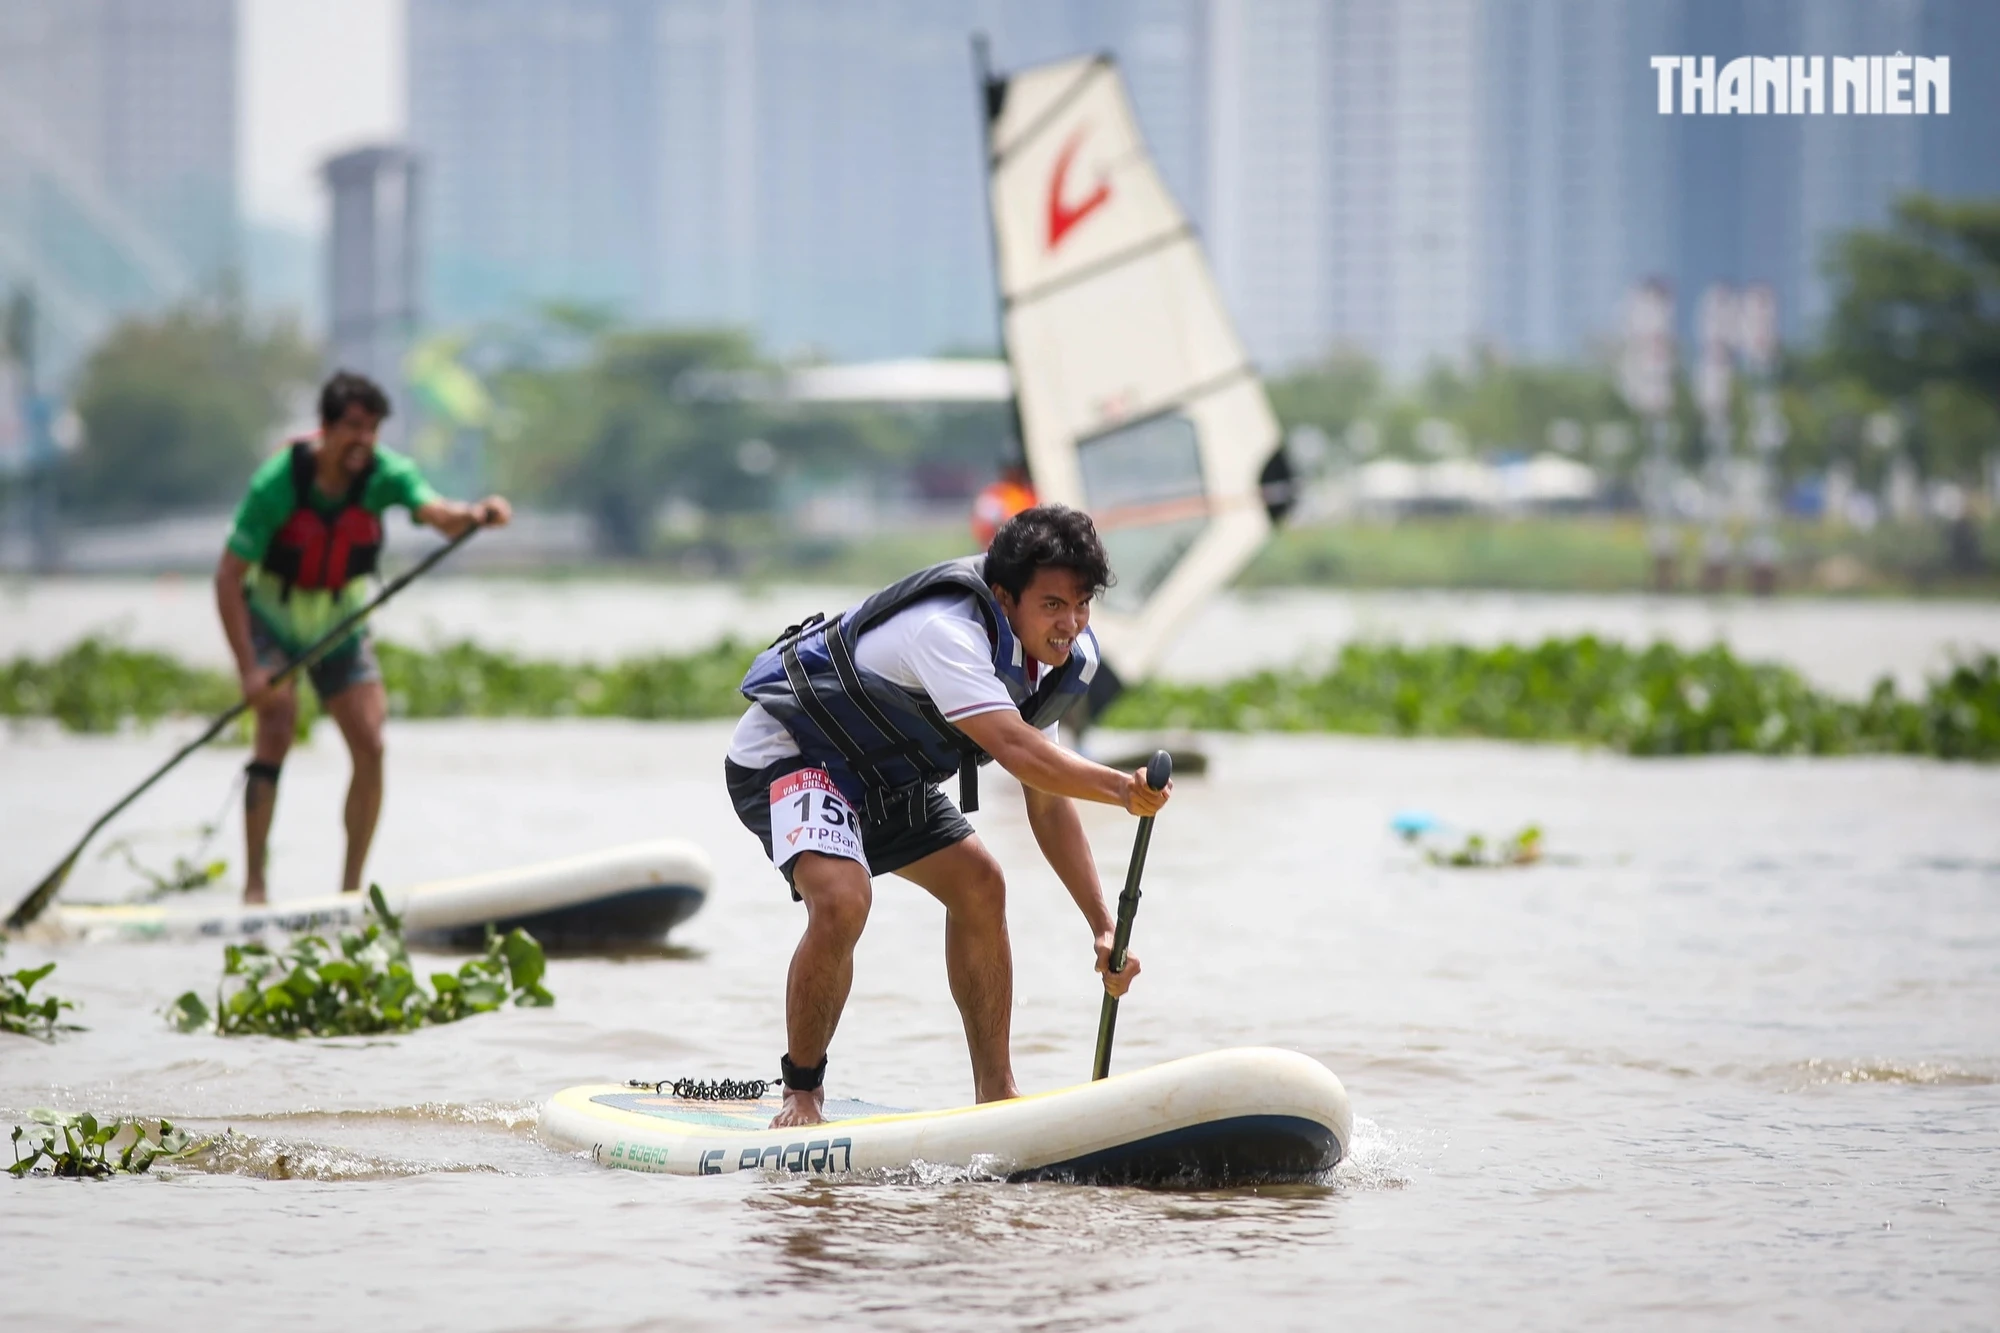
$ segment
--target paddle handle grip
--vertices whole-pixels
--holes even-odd
[[[1140,882],[1154,823],[1154,816],[1147,816],[1140,819],[1124,888],[1120,896],[1115,928],[1113,949],[1109,965],[1112,972],[1121,972],[1127,955],[1132,928],[1141,895]],[[1154,790],[1163,790],[1172,777],[1172,757],[1166,750],[1157,751],[1147,765],[1145,782]]]
[[[1130,939],[1141,895],[1140,884],[1154,823],[1153,815],[1140,818],[1124,888],[1120,896],[1108,969],[1114,973],[1122,972],[1128,955]],[[1107,991],[1103,996],[1098,1037],[1093,1066],[1092,1081],[1105,1078],[1108,1074],[1118,1008],[1118,997]],[[1172,776],[1172,759],[1168,752],[1160,749],[1149,762],[1146,771],[1147,785],[1155,790],[1163,790]]]

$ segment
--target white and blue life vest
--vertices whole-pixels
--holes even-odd
[[[1099,668],[1098,642],[1086,627],[1062,667],[1046,670],[1034,689],[1029,687],[1023,649],[983,575],[983,556],[971,556],[931,566],[879,591],[831,621],[819,614],[789,628],[755,659],[739,688],[790,731],[806,760],[825,767],[845,796],[875,824],[900,815],[914,820],[922,812],[929,787],[956,773],[960,776],[959,806],[967,812],[977,809],[977,766],[992,758],[947,720],[930,697],[858,666],[854,655],[861,634],[924,599],[971,594],[993,645],[992,666],[1030,725],[1044,729],[1084,699]]]

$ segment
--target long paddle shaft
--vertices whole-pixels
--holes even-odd
[[[1145,816],[1140,819],[1124,889],[1120,896],[1113,947],[1108,965],[1111,972],[1123,972],[1132,930],[1141,895],[1140,883],[1155,817]],[[1118,1010],[1118,997],[1107,991],[1103,997],[1092,1077],[1093,1081],[1107,1078]],[[1147,784],[1155,790],[1163,789],[1172,776],[1172,759],[1168,751],[1157,751],[1146,767]]]
[[[5,923],[7,930],[20,930],[38,918],[57,895],[80,856],[95,835],[189,755],[208,743],[252,706],[247,696],[216,717],[203,733],[183,747],[93,823],[66,856],[14,910]],[[275,687],[311,665],[384,603],[467,541],[481,526],[477,522],[386,585],[369,603],[341,620],[335,627],[273,676],[269,684]]]

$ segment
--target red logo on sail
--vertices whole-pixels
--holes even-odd
[[[1048,250],[1053,251],[1073,228],[1109,200],[1111,191],[1108,180],[1100,179],[1095,189],[1074,204],[1066,203],[1064,198],[1067,174],[1087,127],[1080,127],[1070,138],[1058,156],[1050,182],[1048,198]]]

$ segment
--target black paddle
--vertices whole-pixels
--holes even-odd
[[[1123,972],[1133,926],[1141,895],[1139,886],[1154,822],[1154,816],[1144,816],[1140,820],[1124,889],[1120,897],[1113,945],[1108,964],[1111,973]],[[1118,1009],[1118,997],[1107,991],[1103,997],[1092,1078],[1095,1082],[1107,1077]],[[1146,781],[1153,790],[1164,789],[1172,775],[1173,761],[1168,751],[1155,751],[1146,768]]]
[[[40,916],[56,896],[91,839],[111,821],[189,755],[209,742],[252,706],[247,696],[216,717],[203,733],[183,747],[93,823],[65,858],[21,901],[4,923],[8,930],[20,930]],[[482,525],[477,522],[386,585],[370,602],[341,620],[333,629],[271,677],[270,684],[274,688],[312,664],[372,612],[467,541]]]

